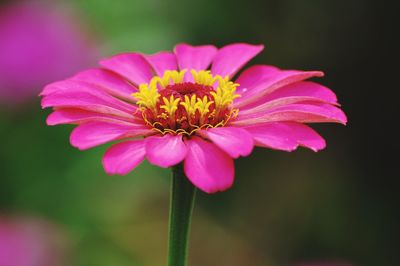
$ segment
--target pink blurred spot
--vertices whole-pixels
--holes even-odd
[[[55,226],[40,220],[29,218],[20,218],[0,217],[0,266],[47,266],[64,265],[65,259],[65,240],[59,230],[55,228]]]
[[[9,103],[20,102],[36,96],[42,87],[46,84],[53,81],[66,78],[79,69],[88,65],[92,56],[88,44],[74,26],[71,18],[46,6],[40,6],[25,2],[2,7],[0,11],[0,34],[1,38],[0,47],[0,101],[4,103]]]

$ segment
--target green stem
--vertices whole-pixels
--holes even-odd
[[[190,182],[184,174],[182,164],[173,167],[173,174],[171,190],[171,194],[169,224],[169,234],[168,257],[168,266],[186,266],[187,264],[188,244],[191,220],[194,203],[196,189]]]

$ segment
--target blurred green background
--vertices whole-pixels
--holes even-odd
[[[400,266],[398,250],[399,199],[397,175],[398,139],[395,93],[398,86],[390,67],[396,46],[394,22],[395,9],[383,1],[353,0],[348,1],[298,0],[196,1],[178,0],[68,0],[35,2],[40,6],[64,12],[80,32],[91,54],[87,64],[95,66],[96,59],[125,51],[156,52],[160,50],[171,50],[176,43],[213,44],[220,46],[234,42],[263,43],[266,47],[265,51],[251,62],[276,65],[282,68],[323,70],[327,76],[318,81],[335,90],[349,119],[349,126],[319,125],[314,127],[327,139],[328,147],[318,154],[304,149],[289,153],[257,148],[251,156],[236,161],[236,179],[234,187],[226,192],[214,195],[198,194],[195,210],[190,249],[190,265],[254,265],[281,266],[310,261],[343,261],[362,266]],[[47,127],[44,122],[49,110],[41,110],[37,94],[40,88],[32,88],[31,98],[16,103],[3,100],[0,107],[0,216],[37,217],[55,225],[62,234],[66,253],[64,265],[83,266],[148,266],[165,265],[170,171],[145,164],[127,176],[107,176],[102,170],[101,157],[108,145],[81,152],[69,145],[71,126]],[[5,9],[16,1],[1,1],[0,8]],[[20,72],[21,80],[28,73]]]

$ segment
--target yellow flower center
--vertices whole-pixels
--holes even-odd
[[[148,84],[141,84],[137,92],[132,94],[140,108],[144,121],[154,129],[162,133],[183,134],[191,135],[197,130],[212,127],[220,127],[225,125],[232,117],[236,117],[238,110],[231,107],[234,99],[241,96],[236,93],[236,89],[239,84],[230,81],[228,75],[224,78],[219,75],[213,75],[208,71],[200,71],[190,70],[190,81],[185,82],[184,79],[187,70],[177,71],[172,71],[166,70],[162,77],[154,76]]]

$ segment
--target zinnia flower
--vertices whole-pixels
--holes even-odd
[[[199,46],[178,44],[172,53],[164,51],[151,55],[136,53],[124,53],[100,61],[101,68],[84,71],[69,79],[48,85],[42,92],[42,108],[53,107],[54,111],[47,119],[48,125],[67,124],[77,124],[70,137],[71,144],[82,150],[112,141],[122,140],[109,148],[103,158],[104,169],[109,174],[126,175],[146,158],[150,163],[162,167],[170,167],[183,162],[184,172],[193,185],[208,193],[223,191],[232,186],[234,179],[234,166],[233,159],[251,154],[254,145],[284,151],[292,151],[301,146],[317,151],[325,147],[325,140],[305,123],[332,122],[346,124],[346,116],[339,108],[335,94],[330,89],[306,79],[314,77],[322,77],[323,73],[319,71],[282,70],[274,66],[258,65],[246,69],[234,80],[235,76],[242,67],[262,50],[264,46],[238,43],[225,46],[219,49],[211,45]]]

